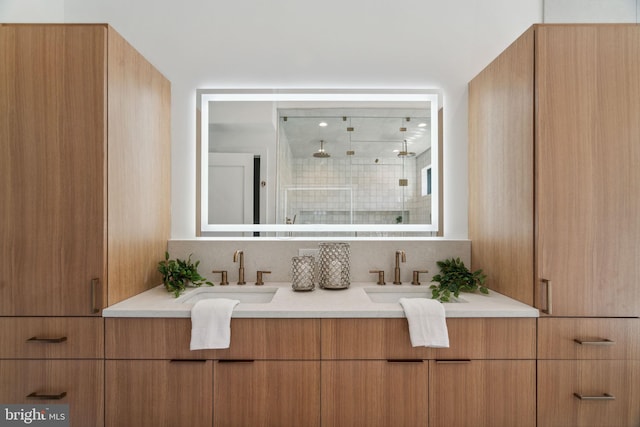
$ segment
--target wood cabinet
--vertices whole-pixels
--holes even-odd
[[[213,379],[213,407],[214,427],[320,427],[320,361],[282,360],[220,360],[215,363]]]
[[[434,360],[429,362],[429,427],[470,427],[485,426],[489,427],[536,426],[536,360],[459,360]]]
[[[538,365],[538,425],[548,427],[574,426],[607,427],[636,426],[640,424],[640,360],[539,360]]]
[[[472,268],[482,268],[490,278],[489,286],[507,295],[558,316],[620,316],[637,317],[640,313],[640,262],[640,214],[640,168],[640,145],[637,140],[640,111],[640,28],[635,25],[536,25],[526,32],[469,84],[469,155],[470,163],[469,234],[472,241]]]
[[[367,427],[404,426],[408,427],[427,426],[429,409],[428,394],[428,362],[421,360],[342,360],[322,361],[322,427],[358,426]]]
[[[104,425],[104,362],[100,360],[0,360],[0,376],[2,383],[0,390],[0,401],[4,404],[68,404],[70,427],[82,427],[91,426],[100,427]]]
[[[191,319],[156,318],[152,319],[106,318],[105,322],[106,364],[106,418],[108,426],[137,425],[155,425],[261,426],[320,426],[320,319],[231,319],[231,345],[229,349],[189,351]],[[142,408],[157,407],[159,401],[165,402],[159,412],[141,421],[144,414]],[[165,411],[172,411],[171,398],[182,408],[179,413],[166,415]],[[149,388],[157,389],[160,397],[156,400]],[[175,390],[186,390],[183,396],[175,396]]]
[[[638,335],[640,308],[640,244],[640,189],[640,152],[638,120],[640,113],[640,28],[635,25],[534,25],[469,83],[469,233],[472,243],[472,269],[482,268],[491,280],[489,286],[509,296],[540,308],[544,314],[538,324],[538,424],[542,426],[638,426],[637,361],[639,356]],[[611,400],[604,393],[622,396]]]
[[[169,189],[170,111],[170,83],[107,25],[0,24],[0,173],[0,284],[0,316],[82,316],[99,315],[102,308],[145,290],[160,282],[155,268],[157,261],[163,257],[170,226]]]
[[[178,360],[109,360],[105,362],[106,377],[105,396],[106,420],[104,424],[108,427],[135,426],[144,427],[173,427],[178,426],[211,427],[213,414],[211,409],[212,395],[212,360]]]
[[[71,426],[102,426],[104,422],[104,349],[103,320],[100,316],[102,308],[145,290],[161,282],[155,266],[163,257],[169,235],[170,139],[170,83],[108,25],[26,24],[0,24],[0,231],[0,373],[2,403],[69,403]]]
[[[338,426],[342,425],[383,426],[394,425],[421,426],[509,426],[513,425],[534,426],[536,415],[535,361],[536,319],[514,319],[484,318],[480,319],[447,319],[451,347],[447,349],[411,348],[406,319],[322,319],[322,425]]]

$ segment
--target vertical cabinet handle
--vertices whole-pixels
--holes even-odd
[[[551,280],[547,279],[541,278],[541,282],[545,283],[546,287],[546,310],[540,310],[544,313],[551,315],[552,313],[552,284]]]
[[[603,393],[602,395],[594,396],[588,396],[577,393],[573,393],[575,397],[580,400],[591,401],[613,400],[615,400],[615,396],[612,395],[608,393]]]
[[[51,400],[60,400],[64,398],[67,394],[66,392],[62,392],[58,394],[39,394],[36,392],[34,392],[30,394],[25,397],[30,399]]]
[[[91,287],[91,303],[90,312],[94,314],[99,313],[100,309],[97,307],[96,300],[96,288],[99,284],[99,279],[97,278],[93,278],[90,285]]]

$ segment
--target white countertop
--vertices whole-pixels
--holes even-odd
[[[223,286],[189,288],[177,299],[161,285],[102,310],[105,317],[189,318],[191,309],[198,298],[216,295],[233,298],[240,293],[251,293],[247,297],[267,297],[272,294],[273,298],[268,303],[256,303],[240,302],[233,311],[232,317],[237,318],[400,318],[405,317],[402,307],[398,302],[381,303],[372,301],[366,291],[374,292],[384,298],[386,293],[417,293],[423,296],[432,294],[428,284],[414,286],[410,284],[378,286],[374,283],[352,283],[348,289],[338,290],[315,289],[309,292],[294,292],[290,283],[266,283],[261,287],[249,283],[241,286],[234,284]],[[444,303],[447,318],[466,317],[539,317],[539,310],[490,290],[489,295],[477,293],[460,293],[460,302]]]

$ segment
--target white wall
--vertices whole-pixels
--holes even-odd
[[[449,2],[434,0],[326,0],[322,2],[307,0],[209,0],[56,0],[0,0],[0,22],[107,22],[115,28],[172,82],[172,136],[172,237],[178,239],[194,237],[195,230],[195,89],[200,88],[440,88],[444,91],[444,193],[445,237],[467,238],[467,82],[528,27],[542,19],[542,0],[461,0]]]

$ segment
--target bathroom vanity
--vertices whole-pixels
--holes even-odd
[[[411,346],[407,322],[397,299],[402,296],[423,296],[430,293],[428,286],[377,286],[372,283],[353,283],[349,289],[294,292],[289,283],[267,283],[264,287],[231,285],[191,289],[176,300],[160,286],[105,310],[105,396],[106,426],[157,425],[171,419],[170,425],[217,426],[427,426],[477,425],[478,419],[491,426],[535,425],[535,374],[537,310],[499,294],[462,294],[458,302],[445,304],[450,341],[448,350]],[[228,349],[190,351],[190,309],[196,299],[216,296],[244,298],[255,302],[240,303],[233,312],[231,345]]]

